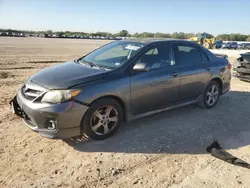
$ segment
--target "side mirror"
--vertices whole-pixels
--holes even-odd
[[[146,68],[146,64],[144,63],[138,63],[134,65],[133,70],[135,72],[147,72],[151,70],[148,68]]]

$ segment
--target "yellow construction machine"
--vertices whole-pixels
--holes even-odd
[[[197,36],[189,38],[189,40],[196,42],[197,42],[205,47],[205,48],[210,49],[214,48],[215,44],[215,39],[216,41],[215,37],[214,37],[210,34],[203,32],[205,33],[201,33],[197,34]]]

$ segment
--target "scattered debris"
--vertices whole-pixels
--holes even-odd
[[[113,176],[118,175],[120,173],[116,170],[112,170],[112,172],[111,172]]]
[[[89,172],[91,172],[91,169],[87,169],[86,171]]]
[[[242,184],[242,182],[238,180],[237,182],[238,184]]]
[[[98,173],[97,177],[98,176],[99,178],[100,174],[100,169],[98,168],[96,170]]]
[[[238,166],[244,167],[250,169],[250,164],[232,155],[223,149],[222,148],[219,143],[215,140],[214,141],[211,145],[207,147],[206,151],[209,153],[211,153],[211,155],[224,161]]]
[[[105,179],[103,177],[99,177],[99,181],[103,181]]]
[[[137,179],[133,182],[133,184],[137,184],[138,183],[140,179],[139,178]]]
[[[117,167],[117,169],[111,168],[110,171],[111,169],[111,173],[114,177],[115,176],[119,174],[123,171],[122,169],[118,169]]]

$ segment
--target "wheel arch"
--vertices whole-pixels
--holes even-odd
[[[127,119],[126,106],[124,101],[119,97],[114,95],[107,95],[99,97],[92,101],[89,105],[90,105],[98,100],[108,98],[110,98],[118,102],[119,106],[120,105],[122,109],[122,115],[123,119],[121,120],[126,121]]]
[[[220,95],[222,93],[223,87],[223,83],[221,79],[222,78],[215,77],[217,78],[214,78],[211,80],[210,81],[208,84],[212,81],[215,81],[219,84],[220,88]]]

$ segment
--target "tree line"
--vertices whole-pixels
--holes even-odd
[[[0,29],[0,32],[19,33],[29,34],[31,33],[35,34],[54,35],[58,35],[58,37],[67,36],[89,36],[110,37],[126,37],[147,38],[167,38],[184,39],[188,39],[197,35],[197,33],[173,32],[175,33],[164,33],[158,32],[154,33],[150,32],[146,32],[130,34],[127,30],[122,30],[118,33],[102,32],[99,31],[94,33],[79,32],[65,31],[54,31],[50,30],[44,31],[30,31],[22,30],[4,29]],[[230,34],[220,34],[214,37],[218,40],[229,41],[250,41],[250,35],[248,35],[237,33],[234,33]]]

